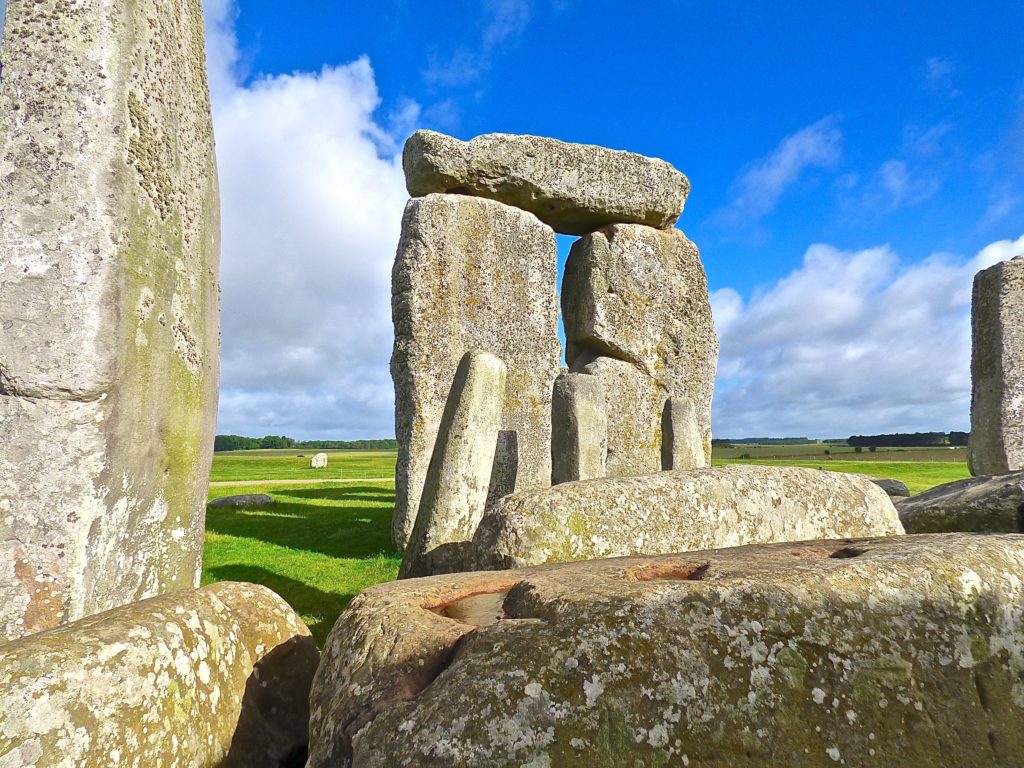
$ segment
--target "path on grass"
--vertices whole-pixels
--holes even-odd
[[[209,487],[226,486],[247,486],[266,485],[289,484],[297,484],[339,482],[368,482],[393,481],[395,477],[379,477],[375,478],[343,478],[283,479],[254,480],[209,481]]]

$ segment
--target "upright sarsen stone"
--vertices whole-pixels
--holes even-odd
[[[556,243],[553,231],[531,214],[493,201],[466,196],[434,194],[408,201],[392,279],[395,343],[391,366],[396,395],[396,433],[399,444],[393,538],[397,545],[404,548],[415,522],[426,473],[448,392],[460,359],[470,350],[488,351],[502,360],[508,369],[501,425],[489,498],[494,499],[511,491],[550,484],[551,390],[559,368],[560,346],[557,337]]]
[[[600,377],[584,374],[567,372],[559,375],[555,381],[552,402],[552,485],[573,481],[604,477],[606,473],[606,461],[608,445],[608,423],[605,400]]]
[[[0,111],[0,636],[15,637],[159,593],[197,585],[218,385],[218,199],[200,3],[193,0],[69,3],[58,0],[10,0],[6,13]]]
[[[975,276],[972,300],[972,380],[971,429],[969,444],[969,464],[972,475],[993,475],[1024,469],[1024,256],[1018,256],[981,271]]]

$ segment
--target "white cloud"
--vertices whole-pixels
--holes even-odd
[[[459,48],[446,57],[435,56],[423,74],[424,80],[431,85],[443,87],[459,87],[477,83],[490,69],[495,55],[504,43],[523,32],[529,22],[531,14],[531,0],[486,0],[484,7],[487,21],[482,31],[479,44],[473,48]]]
[[[722,346],[714,408],[714,430],[721,437],[772,435],[842,437],[857,433],[959,429],[967,428],[970,394],[970,298],[973,275],[982,268],[1024,252],[1024,237],[992,243],[969,260],[938,253],[918,263],[905,265],[889,246],[846,252],[824,244],[808,248],[802,266],[786,277],[760,289],[746,302],[729,287],[715,292],[711,298]]]
[[[951,62],[945,57],[935,56],[927,59],[925,63],[925,70],[924,83],[926,90],[951,98],[958,97],[962,93],[953,86],[953,76],[954,68]]]
[[[784,192],[808,170],[814,168],[834,168],[839,162],[842,152],[842,134],[836,125],[836,119],[830,116],[816,122],[783,139],[770,153],[749,165],[734,185],[735,192],[732,201],[714,217],[726,223],[740,223],[759,219],[774,210]]]
[[[380,102],[370,62],[365,58],[318,72],[264,77],[242,86],[236,74],[237,50],[232,32],[233,6],[225,0],[207,0],[207,29],[222,205],[222,381],[218,431],[256,435],[285,433],[294,437],[380,437],[393,435],[393,392],[388,367],[392,343],[390,312],[390,273],[406,195],[396,136],[374,117]],[[403,103],[390,116],[390,125],[405,132],[419,114],[415,104]]]

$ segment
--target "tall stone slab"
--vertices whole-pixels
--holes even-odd
[[[608,445],[608,423],[605,400],[600,377],[578,373],[561,373],[555,381],[552,404],[552,485],[605,476]]]
[[[684,395],[669,397],[662,414],[662,470],[696,469],[710,466],[710,456],[705,450],[703,436],[692,401]]]
[[[981,271],[974,278],[972,302],[972,380],[971,429],[969,444],[969,465],[972,475],[993,475],[1024,469],[1024,256],[1018,256]]]
[[[679,230],[659,230],[636,224],[615,224],[580,238],[571,249],[562,283],[562,308],[567,341],[567,362],[576,370],[577,360],[599,355],[629,362],[661,384],[672,397],[688,397],[694,408],[706,459],[711,455],[711,406],[719,346],[713,322],[704,269],[696,246]]]
[[[547,486],[550,482],[551,391],[559,367],[560,347],[557,336],[556,244],[553,231],[530,213],[490,200],[459,195],[433,194],[408,201],[392,277],[392,304],[396,338],[391,365],[396,394],[396,433],[399,445],[393,539],[403,549],[413,529],[425,477],[450,386],[461,358],[470,350],[488,351],[507,364],[507,383],[489,499],[493,500],[513,490]]]
[[[166,591],[198,585],[206,492],[217,398],[219,210],[200,3],[195,0],[69,3],[62,0],[10,0],[7,6],[0,91],[0,636],[16,637]]]

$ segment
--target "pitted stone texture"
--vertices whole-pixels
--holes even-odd
[[[548,563],[642,554],[656,554],[752,544],[852,536],[884,536],[904,533],[895,508],[886,493],[868,480],[852,475],[794,467],[732,465],[719,467],[577,482],[508,496],[487,512],[479,526],[462,570],[515,568]]]
[[[301,752],[308,737],[308,692],[320,656],[306,626],[283,600],[262,586],[227,582],[157,597],[0,645],[0,762],[5,768],[77,766],[233,766],[240,768],[276,768]]]
[[[321,452],[312,456],[310,460],[310,468],[326,468],[328,465],[328,454]]]
[[[908,533],[931,533],[960,531],[1024,533],[1024,471],[994,476],[981,476],[944,484],[897,503],[897,510]]]
[[[684,395],[677,395],[669,398],[664,407],[662,422],[662,470],[673,470],[702,468],[710,465],[710,455],[706,452],[703,433],[698,423],[696,412],[692,400]]]
[[[583,237],[573,245],[565,268],[561,298],[567,343],[567,362],[576,370],[578,359],[601,355],[631,362],[663,385],[671,396],[685,396],[693,403],[707,458],[711,452],[711,406],[719,347],[713,323],[705,273],[696,246],[679,230],[660,231],[644,226],[623,224],[611,226]]]
[[[606,464],[608,429],[604,398],[600,377],[566,372],[559,374],[554,383],[552,406],[552,484],[603,477],[606,473]]]
[[[393,540],[403,548],[413,528],[425,475],[451,382],[461,357],[471,349],[491,352],[508,366],[501,432],[490,496],[492,500],[512,491],[550,484],[551,390],[559,368],[560,346],[557,335],[556,247],[554,233],[532,215],[497,202],[458,195],[431,195],[411,200],[407,206],[392,279],[392,303],[396,337],[391,366],[396,395],[396,434],[399,446],[396,474],[396,507],[393,525]]]
[[[12,0],[7,5],[0,91],[0,396],[0,541],[17,559],[0,561],[0,637],[12,638],[168,590],[197,587],[218,386],[218,200],[200,4],[191,0],[78,3]]]
[[[659,471],[662,467],[662,433],[663,411],[668,393],[657,381],[628,362],[606,357],[598,357],[585,364],[586,358],[579,357],[573,370],[595,377],[600,382],[607,422],[606,474],[611,477],[639,475]]]
[[[485,511],[501,421],[507,373],[503,362],[487,352],[466,353],[458,368],[448,398],[425,481],[419,511],[400,569],[399,578],[418,577],[452,569],[435,565],[444,563],[451,548],[461,549],[472,537]]]
[[[969,442],[969,464],[972,475],[994,475],[1024,469],[1024,312],[1024,256],[1018,256],[979,272],[974,279],[972,302],[972,381],[971,428]]]
[[[793,543],[651,557],[591,561],[512,572],[464,574],[375,586],[352,601],[331,632],[311,695],[311,768],[390,766],[482,766],[660,765],[732,768],[742,765],[817,768],[833,764],[876,768],[1018,766],[1024,750],[1024,653],[1024,537],[945,535]],[[508,592],[501,604],[502,620],[480,627],[443,616],[469,595]]]
[[[420,196],[432,193],[459,193],[492,199],[531,212],[558,232],[581,235],[615,222],[633,222],[659,228],[672,227],[682,211],[690,186],[686,177],[667,162],[627,152],[533,136],[505,134],[486,134],[465,142],[440,133],[420,129],[407,140],[402,158],[409,195]]]

